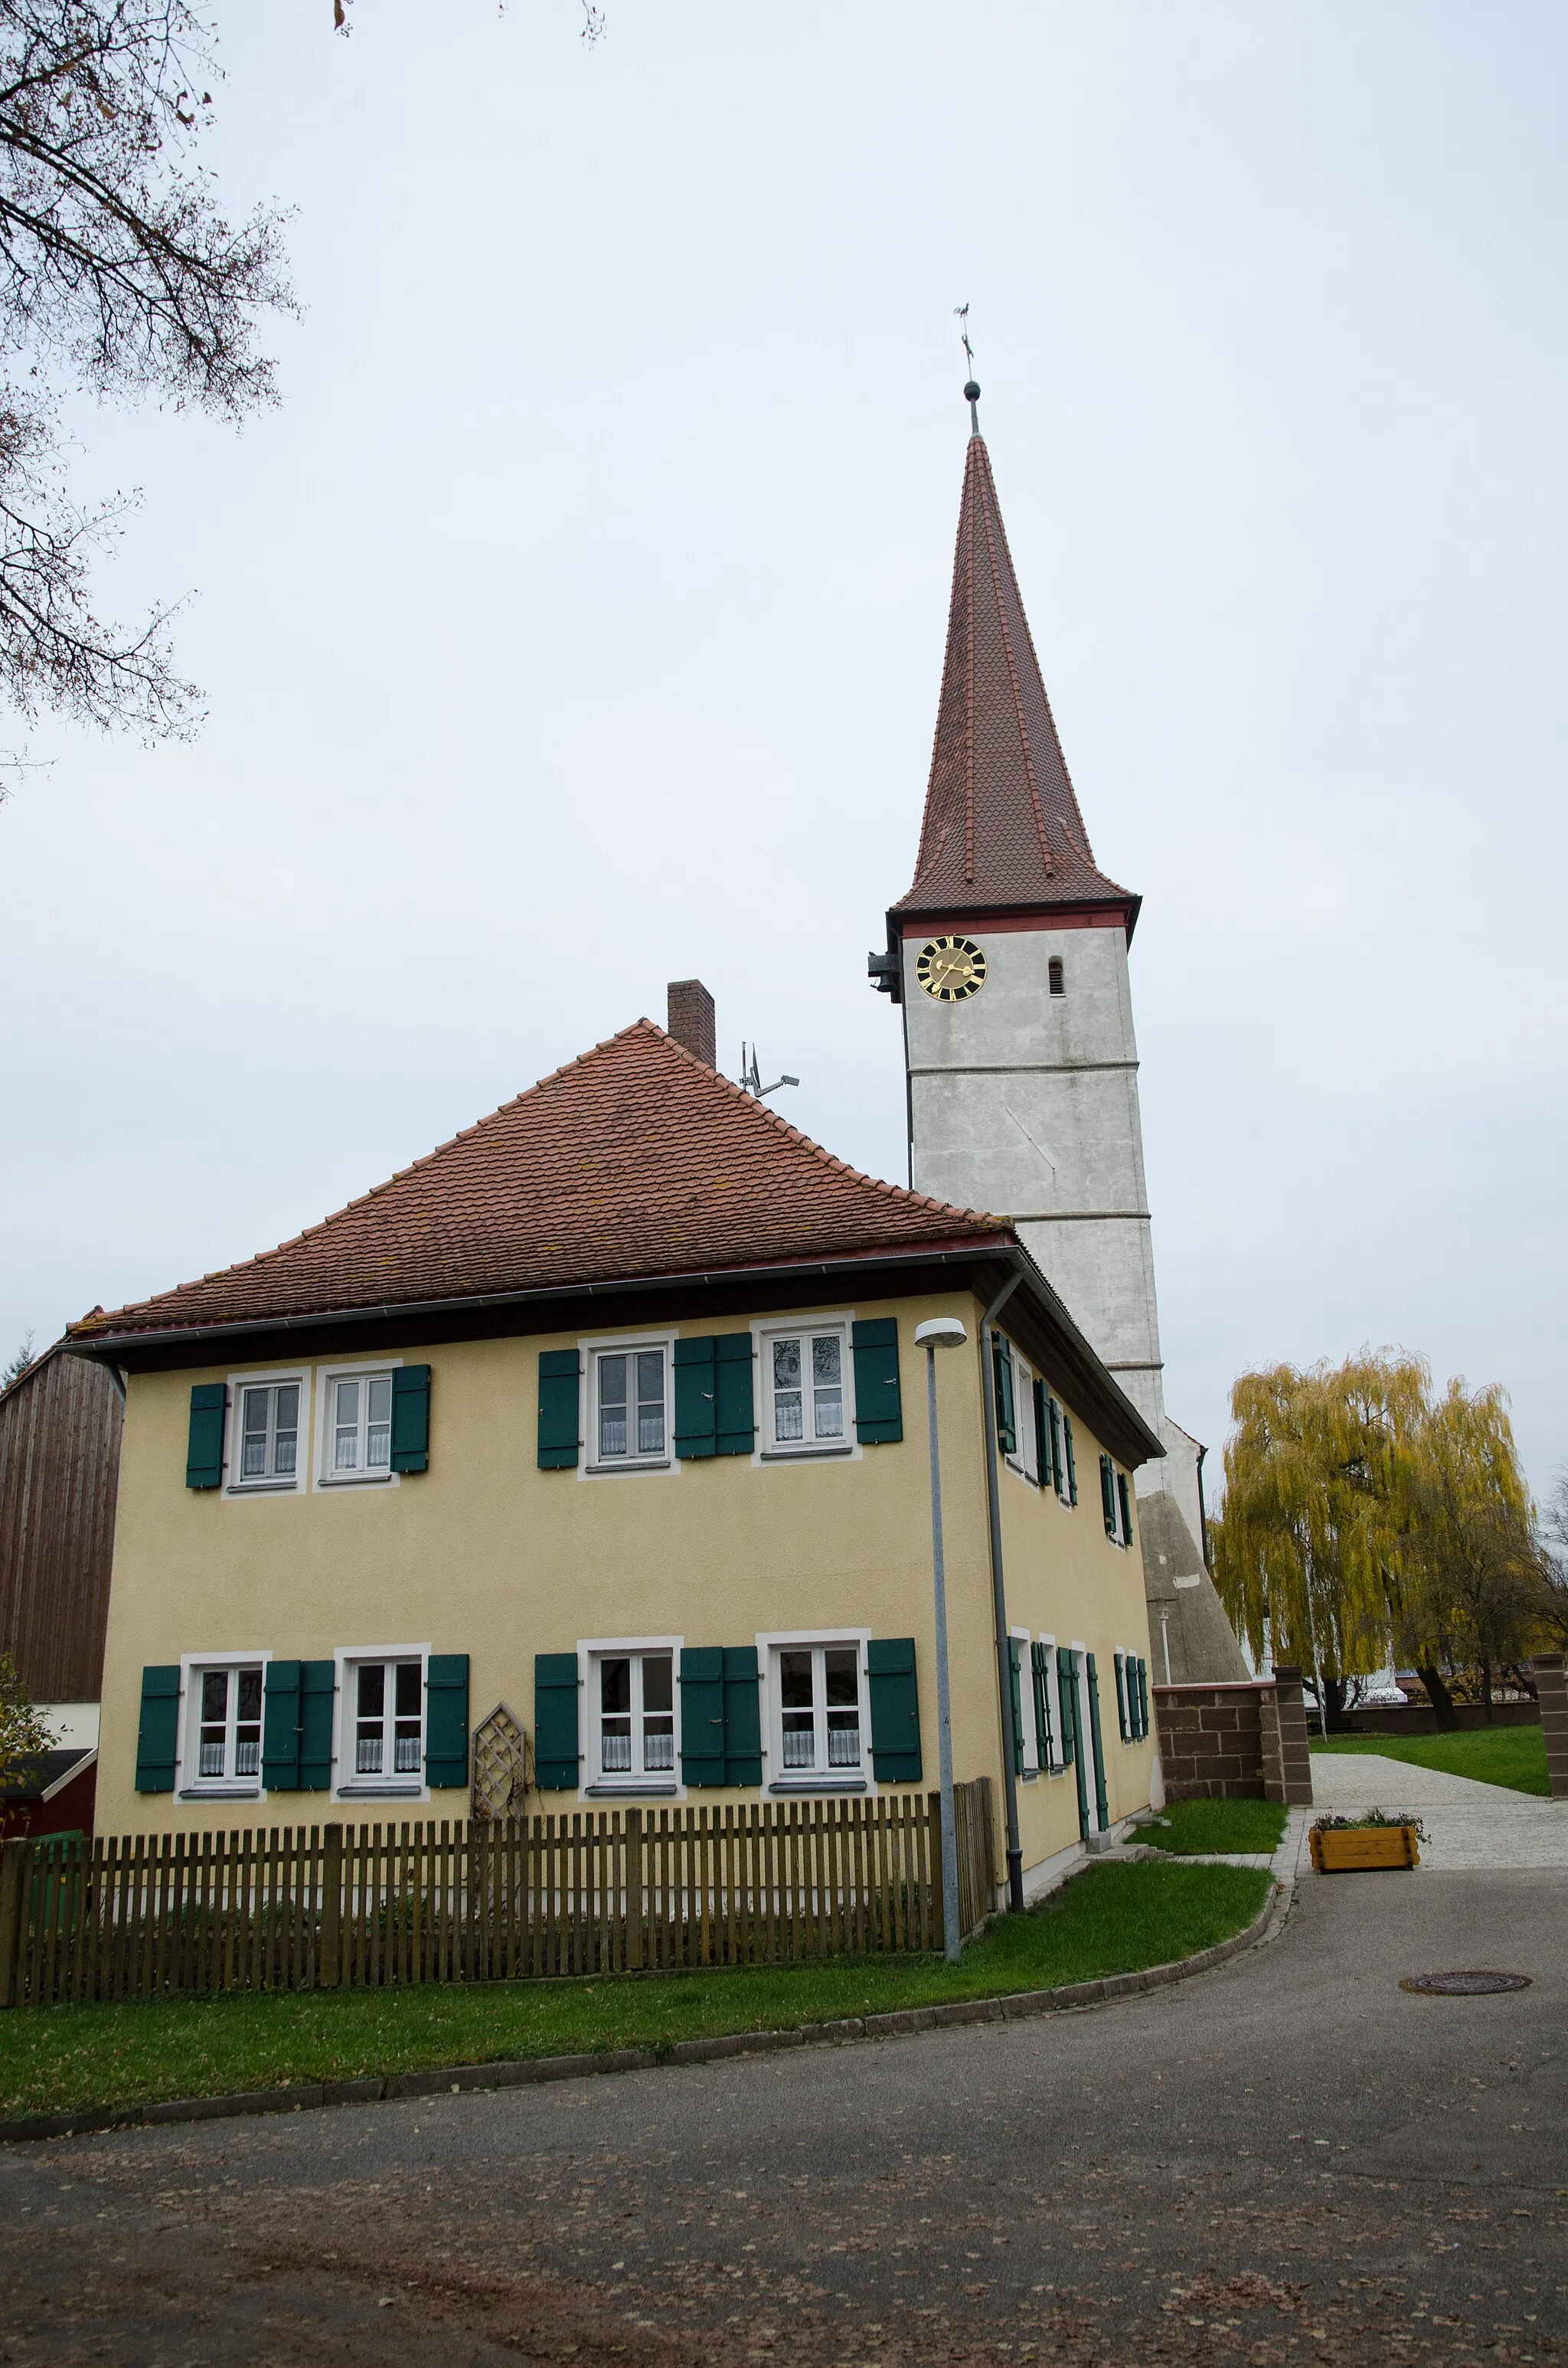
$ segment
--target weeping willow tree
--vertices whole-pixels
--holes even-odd
[[[1401,1546],[1394,1578],[1397,1634],[1402,1652],[1419,1668],[1439,1710],[1447,1689],[1442,1671],[1461,1666],[1476,1668],[1482,1702],[1490,1721],[1494,1670],[1518,1660],[1546,1640],[1550,1588],[1503,1392],[1494,1384],[1468,1394],[1457,1380],[1428,1413],[1416,1436],[1410,1486],[1410,1526]]]
[[[1254,1654],[1309,1668],[1326,1718],[1341,1714],[1347,1678],[1386,1659],[1390,1629],[1389,1574],[1409,1520],[1412,1441],[1426,1410],[1431,1378],[1424,1360],[1386,1351],[1303,1372],[1288,1365],[1239,1376],[1231,1395],[1235,1429],[1224,1451],[1225,1494],[1222,1518],[1214,1524],[1216,1577],[1228,1613]]]
[[[1241,1375],[1232,1392],[1234,1429],[1224,1452],[1225,1508],[1212,1528],[1217,1580],[1231,1620],[1255,1654],[1309,1668],[1326,1725],[1342,1716],[1348,1678],[1381,1666],[1395,1649],[1419,1668],[1441,1723],[1452,1721],[1447,1672],[1473,1665],[1489,1708],[1493,1669],[1530,1648],[1541,1634],[1545,1588],[1528,1499],[1500,1388],[1467,1393],[1457,1381],[1437,1400],[1424,1359],[1386,1349],[1303,1372],[1290,1366]]]

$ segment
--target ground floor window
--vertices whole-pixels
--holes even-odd
[[[863,1765],[863,1713],[859,1647],[855,1644],[778,1645],[774,1654],[775,1693],[778,1721],[778,1773],[786,1779],[816,1776],[828,1779],[846,1773],[859,1774]]]
[[[670,1650],[603,1654],[596,1663],[596,1689],[599,1732],[599,1773],[606,1780],[624,1779],[629,1784],[645,1779],[672,1777],[675,1770],[674,1654]]]
[[[353,1733],[353,1782],[403,1781],[400,1787],[417,1789],[423,1775],[424,1705],[424,1671],[420,1658],[365,1661],[351,1664],[347,1675]]]
[[[195,1733],[190,1774],[198,1784],[259,1782],[263,1675],[261,1665],[240,1664],[191,1669],[190,1681]]]

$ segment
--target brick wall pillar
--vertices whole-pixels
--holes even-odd
[[[1551,1798],[1568,1799],[1568,1676],[1562,1653],[1535,1656],[1531,1668],[1537,1686]]]
[[[1280,1791],[1278,1796],[1290,1805],[1312,1805],[1313,1796],[1301,1675],[1300,1668],[1281,1667],[1275,1670],[1274,1688],[1278,1742]]]

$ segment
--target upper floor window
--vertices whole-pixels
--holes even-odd
[[[1062,957],[1053,955],[1049,958],[1048,969],[1049,978],[1049,991],[1051,996],[1062,996],[1064,993],[1064,970]]]
[[[597,1661],[597,1688],[599,1728],[599,1772],[602,1779],[635,1783],[645,1779],[670,1779],[675,1771],[674,1656],[671,1650],[604,1654]]]
[[[668,1461],[669,1424],[667,1402],[668,1356],[664,1346],[600,1351],[593,1358],[595,1462],[601,1466]]]
[[[238,1424],[237,1472],[232,1464],[232,1486],[271,1488],[298,1486],[301,1471],[301,1417],[303,1388],[298,1378],[261,1383],[243,1382],[237,1385]]]
[[[230,1665],[191,1670],[189,1678],[195,1728],[192,1777],[197,1784],[246,1782],[254,1786],[259,1782],[263,1691],[263,1672],[260,1665]]]
[[[392,1383],[391,1372],[335,1377],[329,1382],[328,1469],[324,1476],[335,1480],[390,1477]]]
[[[801,1329],[767,1336],[763,1344],[767,1400],[767,1446],[775,1452],[843,1449],[849,1445],[846,1400],[846,1357],[844,1329],[840,1326],[815,1331]]]

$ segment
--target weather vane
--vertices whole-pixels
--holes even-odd
[[[954,308],[954,315],[960,321],[960,337],[971,374],[963,389],[965,398],[970,403],[971,416],[971,432],[976,436],[980,434],[977,405],[981,390],[973,376],[974,355],[968,331],[968,318],[971,305],[967,302]]]

